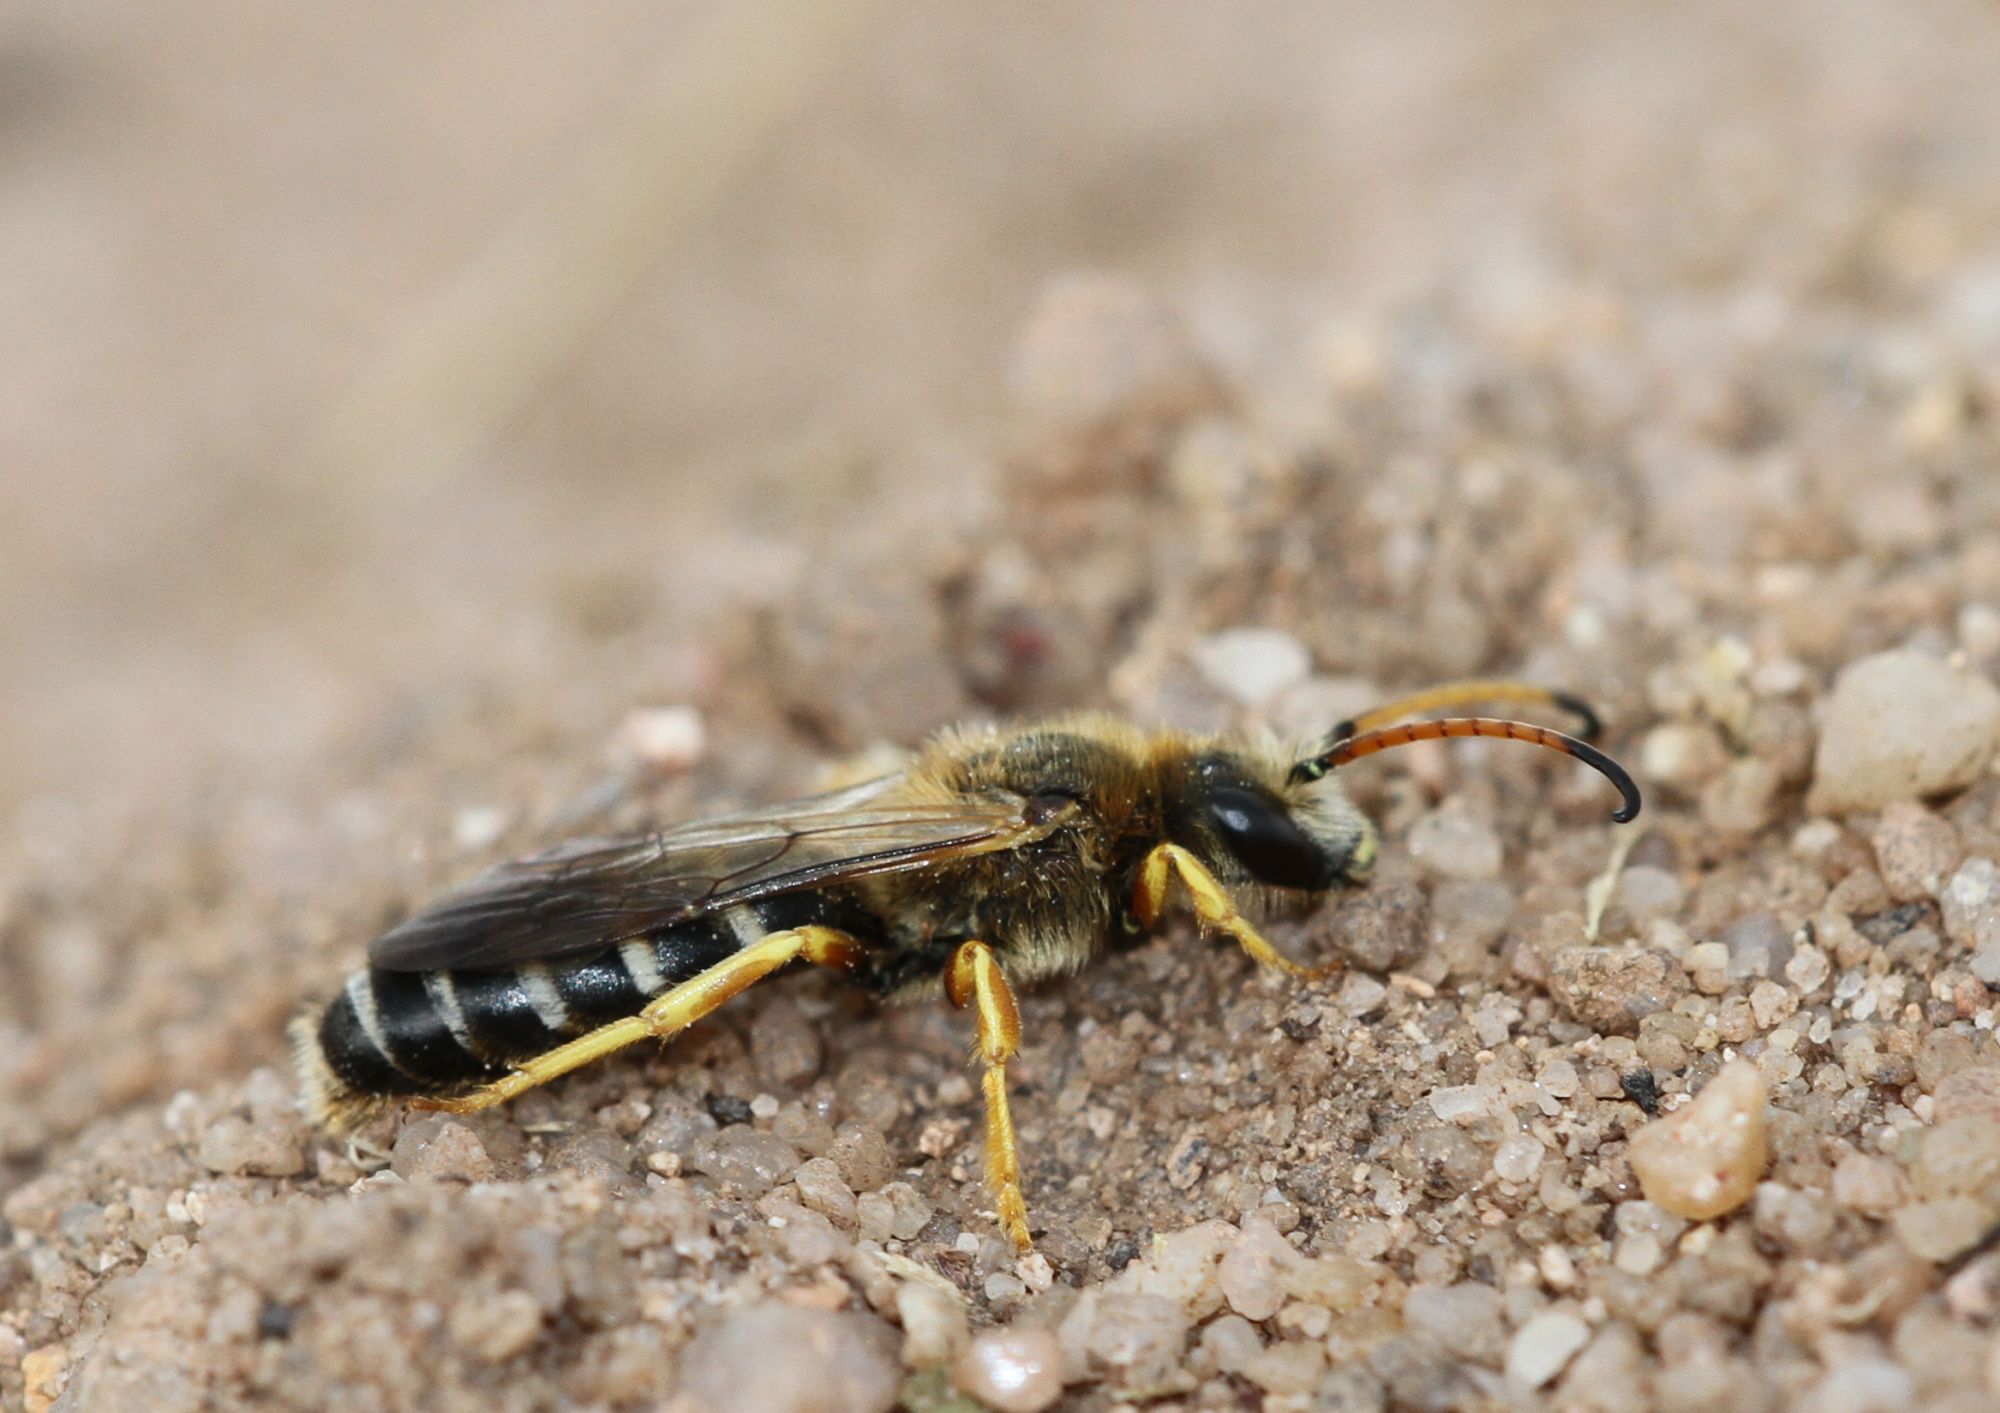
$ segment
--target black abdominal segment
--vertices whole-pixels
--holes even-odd
[[[581,958],[485,971],[407,972],[373,968],[355,973],[326,1011],[316,1032],[320,1051],[331,1073],[351,1091],[379,1095],[429,1095],[449,1092],[505,1074],[511,1063],[539,1055],[600,1025],[640,1012],[648,1002],[771,932],[811,924],[831,926],[864,938],[880,931],[860,908],[828,893],[804,891],[744,904]]]

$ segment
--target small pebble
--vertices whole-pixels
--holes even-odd
[[[469,1183],[493,1180],[499,1171],[480,1137],[466,1124],[446,1119],[425,1121],[407,1125],[397,1139],[392,1152],[391,1169],[410,1181],[431,1180]]]
[[[876,1195],[888,1201],[890,1208],[890,1232],[896,1239],[913,1240],[930,1220],[933,1208],[910,1183],[898,1181],[887,1184]]]
[[[1183,1134],[1166,1156],[1165,1167],[1168,1183],[1177,1191],[1189,1191],[1204,1175],[1210,1146],[1206,1139],[1192,1131]]]
[[[997,1307],[1011,1306],[1019,1303],[1026,1295],[1026,1285],[1018,1276],[1008,1272],[995,1272],[987,1277],[982,1286],[982,1291],[989,1305]]]
[[[1716,833],[1726,836],[1748,836],[1766,827],[1775,819],[1778,794],[1783,784],[1777,765],[1761,757],[1751,756],[1732,760],[1721,774],[1704,788],[1700,797],[1700,812],[1703,823]]]
[[[694,1336],[681,1354],[677,1408],[692,1413],[727,1413],[755,1408],[760,1413],[886,1413],[895,1405],[901,1381],[892,1331],[880,1320],[860,1313],[816,1310],[774,1300],[729,1311]]]
[[[1491,826],[1456,809],[1444,808],[1427,812],[1411,826],[1406,845],[1410,857],[1428,873],[1437,878],[1468,881],[1497,879],[1504,861],[1501,842]]]
[[[1028,1325],[983,1331],[969,1343],[953,1367],[954,1383],[963,1393],[998,1413],[1038,1413],[1054,1404],[1062,1394],[1061,1351],[1053,1333]]]
[[[226,1115],[209,1125],[201,1137],[197,1154],[203,1166],[218,1174],[281,1177],[297,1175],[305,1170],[305,1156],[296,1130],[254,1124],[234,1115]]]
[[[2000,1119],[2000,1066],[1982,1065],[1958,1070],[1940,1077],[1934,1087],[1934,1119],[1941,1126],[1961,1117],[1980,1115]]]
[[[1216,1275],[1229,1307],[1249,1320],[1262,1321],[1273,1317],[1285,1301],[1281,1272],[1298,1260],[1297,1254],[1269,1222],[1254,1216],[1244,1223],[1240,1239],[1223,1255]]]
[[[1919,1195],[1928,1198],[1961,1195],[1982,1195],[2000,1181],[2000,1120],[1984,1113],[1949,1117],[1922,1132],[1910,1173]]]
[[[1427,904],[1423,890],[1411,882],[1383,880],[1342,898],[1323,914],[1315,929],[1328,936],[1351,967],[1363,972],[1384,973],[1411,965],[1424,955],[1427,941]]]
[[[1824,985],[1831,973],[1831,963],[1825,952],[1817,947],[1808,945],[1797,948],[1789,962],[1784,965],[1784,976],[1802,996],[1808,996]]]
[[[1625,1237],[1618,1242],[1613,1257],[1613,1265],[1626,1274],[1637,1277],[1649,1276],[1657,1270],[1664,1259],[1665,1251],[1659,1238],[1651,1232],[1638,1232]]]
[[[1203,1328],[1198,1347],[1209,1366],[1222,1373],[1240,1373],[1263,1347],[1264,1342],[1255,1325],[1240,1315],[1228,1314],[1212,1320]]]
[[[970,1337],[966,1313],[960,1300],[937,1284],[920,1280],[910,1280],[898,1284],[895,1300],[897,1317],[903,1328],[902,1359],[908,1367],[921,1368],[948,1363],[963,1351]]]
[[[2000,980],[2000,968],[1996,968],[1989,955],[2000,950],[2000,869],[1991,858],[1974,857],[1960,865],[1939,894],[1940,911],[1947,936],[1960,947],[1974,954],[1974,973],[1990,985]],[[1981,956],[1989,957],[1982,968]]]
[[[1381,1269],[1344,1252],[1336,1251],[1313,1259],[1296,1261],[1285,1268],[1282,1276],[1288,1293],[1292,1298],[1329,1311],[1344,1312],[1358,1308],[1367,1300],[1379,1282]]]
[[[1643,778],[1690,792],[1711,778],[1727,764],[1729,755],[1718,733],[1712,726],[1689,722],[1671,722],[1652,728],[1641,741],[1635,764]]]
[[[1688,1105],[1632,1134],[1627,1157],[1649,1201],[1692,1221],[1705,1221],[1731,1212],[1751,1198],[1768,1160],[1763,1077],[1755,1065],[1742,1060],[1727,1063]]]
[[[2000,735],[2000,690],[1982,676],[1958,671],[1938,659],[1910,650],[1896,650],[1857,660],[1842,670],[1825,705],[1808,806],[1816,811],[1837,814],[1882,808],[1894,802],[1936,795],[1969,784],[1985,766]]]
[[[1780,975],[1793,954],[1790,935],[1774,915],[1768,912],[1758,912],[1737,920],[1726,928],[1719,939],[1726,953],[1725,970],[1727,979],[1732,982],[1748,981]]]
[[[1146,1294],[1106,1293],[1100,1301],[1089,1331],[1089,1352],[1120,1375],[1120,1382],[1139,1388],[1151,1385],[1179,1366],[1189,1326],[1188,1312],[1180,1303],[1158,1295]]]
[[[1590,1338],[1590,1327],[1575,1315],[1560,1311],[1548,1311],[1534,1317],[1520,1328],[1509,1343],[1504,1371],[1509,1383],[1522,1390],[1531,1391],[1540,1388],[1556,1377]]]
[[[1044,282],[1011,354],[1011,382],[1026,414],[1054,429],[1080,429],[1130,419],[1178,419],[1204,410],[1215,397],[1214,377],[1176,316],[1141,283],[1121,274],[1082,271],[1057,275]]]
[[[684,704],[632,711],[621,724],[618,735],[619,745],[633,757],[657,770],[665,772],[686,770],[698,762],[706,748],[706,731],[703,716],[697,708]]]
[[[1904,800],[1892,802],[1883,809],[1869,835],[1877,869],[1892,899],[1904,903],[1934,896],[1959,862],[1963,849],[1957,832],[1948,821],[1917,802]]]
[[[462,851],[469,853],[481,851],[495,843],[505,831],[512,819],[506,810],[493,806],[468,806],[459,809],[453,814],[452,825],[453,843]]]
[[[794,1088],[808,1082],[818,1075],[822,1062],[822,1044],[818,1029],[808,1021],[796,1001],[781,995],[770,1002],[750,1024],[751,1055],[766,1081],[784,1088]],[[773,1115],[778,1107],[774,1099],[770,1109]]]
[[[1290,633],[1266,628],[1239,628],[1216,633],[1196,643],[1189,651],[1196,668],[1213,688],[1243,705],[1254,708],[1265,705],[1283,691],[1305,680],[1312,667],[1308,650]]]
[[[1328,1355],[1320,1342],[1293,1339],[1276,1342],[1256,1352],[1243,1364],[1243,1375],[1267,1393],[1279,1397],[1297,1398],[1311,1393],[1326,1365]]]
[[[1834,1200],[1842,1206],[1872,1216],[1884,1216],[1902,1206],[1909,1199],[1909,1188],[1901,1168],[1891,1160],[1862,1154],[1849,1154],[1841,1159],[1833,1173],[1831,1190]]]
[[[1128,1264],[1119,1278],[1118,1289],[1170,1298],[1197,1319],[1205,1319],[1223,1307],[1224,1299],[1218,1275],[1220,1260],[1239,1241],[1239,1230],[1227,1222],[1211,1221],[1155,1238],[1151,1250],[1141,1259]]]
[[[1388,998],[1389,987],[1374,977],[1362,972],[1350,972],[1342,982],[1338,1003],[1341,1010],[1350,1016],[1358,1018],[1369,1016],[1379,1011]]]
[[[1055,1269],[1049,1258],[1037,1250],[1017,1259],[1014,1270],[1028,1292],[1039,1294],[1047,1291],[1053,1286],[1055,1279]]]
[[[1951,1197],[1934,1201],[1913,1203],[1897,1210],[1891,1220],[1896,1235],[1911,1252],[1922,1260],[1938,1263],[1948,1261],[1973,1247],[1995,1227],[1996,1212],[1983,1202],[1969,1197]]]
[[[1504,1349],[1501,1294],[1489,1286],[1469,1281],[1449,1286],[1413,1285],[1405,1298],[1404,1317],[1412,1327],[1432,1333],[1449,1352],[1475,1363],[1497,1364]]]
[[[863,1193],[857,1198],[856,1209],[857,1234],[864,1240],[883,1242],[891,1239],[895,1220],[894,1207],[888,1198],[879,1192]]]
[[[1603,1035],[1628,1035],[1636,1033],[1643,1018],[1668,1008],[1689,989],[1684,969],[1664,953],[1649,949],[1573,946],[1560,949],[1552,959],[1548,987],[1559,1008],[1575,1020]]]
[[[711,1138],[697,1145],[688,1165],[747,1196],[758,1196],[795,1173],[799,1163],[798,1153],[774,1134],[764,1133],[743,1123],[721,1129]]]
[[[838,1130],[826,1155],[835,1164],[841,1178],[854,1193],[872,1192],[890,1179],[896,1169],[886,1142],[879,1130],[857,1124],[845,1124]]]
[[[1616,902],[1634,924],[1643,924],[1656,917],[1671,917],[1678,913],[1685,899],[1686,891],[1678,876],[1668,869],[1646,865],[1632,865],[1623,870],[1618,879]]]
[[[1513,1136],[1500,1143],[1494,1151],[1492,1165],[1495,1176],[1506,1182],[1522,1183],[1531,1180],[1543,1161],[1546,1151],[1540,1141],[1531,1135],[1522,1134]]]
[[[56,1343],[43,1346],[23,1356],[20,1365],[23,1382],[26,1413],[48,1413],[61,1393],[68,1371],[68,1353],[66,1345]]]
[[[1554,1059],[1543,1065],[1537,1075],[1536,1082],[1550,1096],[1560,1099],[1572,1098],[1579,1090],[1580,1079],[1575,1065],[1567,1059]]]
[[[1730,948],[1727,943],[1697,943],[1680,956],[1680,965],[1695,975],[1702,973],[1715,973],[1727,980],[1730,967]]]
[[[1478,1085],[1442,1086],[1432,1090],[1426,1100],[1438,1118],[1447,1122],[1462,1121],[1480,1116],[1488,1112],[1490,1095]]]
[[[1770,980],[1760,980],[1752,987],[1748,1000],[1758,1029],[1768,1030],[1794,1013],[1797,1008],[1797,999],[1787,988]]]
[[[460,1303],[454,1309],[447,1325],[453,1341],[489,1362],[502,1363],[523,1353],[535,1344],[543,1331],[543,1312],[533,1297],[525,1291],[513,1290]]]
[[[856,1217],[856,1197],[841,1177],[838,1165],[828,1157],[815,1157],[801,1164],[793,1177],[804,1206],[823,1215],[840,1227],[853,1228]]]

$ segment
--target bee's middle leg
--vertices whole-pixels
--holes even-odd
[[[544,1053],[515,1063],[509,1074],[460,1096],[416,1098],[411,1107],[465,1114],[490,1107],[648,1037],[669,1038],[709,1014],[774,971],[801,957],[818,964],[847,970],[860,957],[860,943],[831,927],[810,926],[775,932],[725,958],[655,999],[636,1015],[615,1020]]]
[[[1162,843],[1149,852],[1141,866],[1134,894],[1133,908],[1141,923],[1150,924],[1157,919],[1164,905],[1171,878],[1177,874],[1186,887],[1201,927],[1227,933],[1255,962],[1290,974],[1309,977],[1323,976],[1338,970],[1338,963],[1315,969],[1284,957],[1240,912],[1226,889],[1192,853],[1177,844]]]
[[[1020,1015],[1013,993],[996,956],[986,944],[975,941],[962,944],[954,954],[945,978],[948,997],[959,1008],[973,1005],[977,1026],[977,1053],[986,1065],[983,1081],[986,1121],[986,1175],[1002,1225],[1018,1250],[1027,1251],[1033,1246],[1021,1187],[1017,1144],[1006,1085],[1006,1064],[1019,1050],[1021,1035]]]

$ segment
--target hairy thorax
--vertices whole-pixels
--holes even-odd
[[[1063,823],[1043,838],[1019,848],[948,862],[915,877],[875,880],[868,890],[885,901],[893,894],[903,942],[914,950],[943,957],[963,941],[984,941],[1001,956],[1010,975],[1026,983],[1075,972],[1105,944],[1119,919],[1135,868],[1158,832],[1157,779],[1138,732],[1108,719],[1080,716],[1025,733],[969,732],[934,748],[911,769],[912,794],[948,796],[997,788],[1032,799],[1070,802]]]

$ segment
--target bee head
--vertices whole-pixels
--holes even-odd
[[[1372,824],[1331,781],[1276,782],[1245,760],[1219,753],[1193,761],[1192,778],[1181,807],[1183,831],[1219,874],[1270,887],[1305,892],[1322,892],[1338,885],[1365,883],[1375,864],[1377,834]]]

